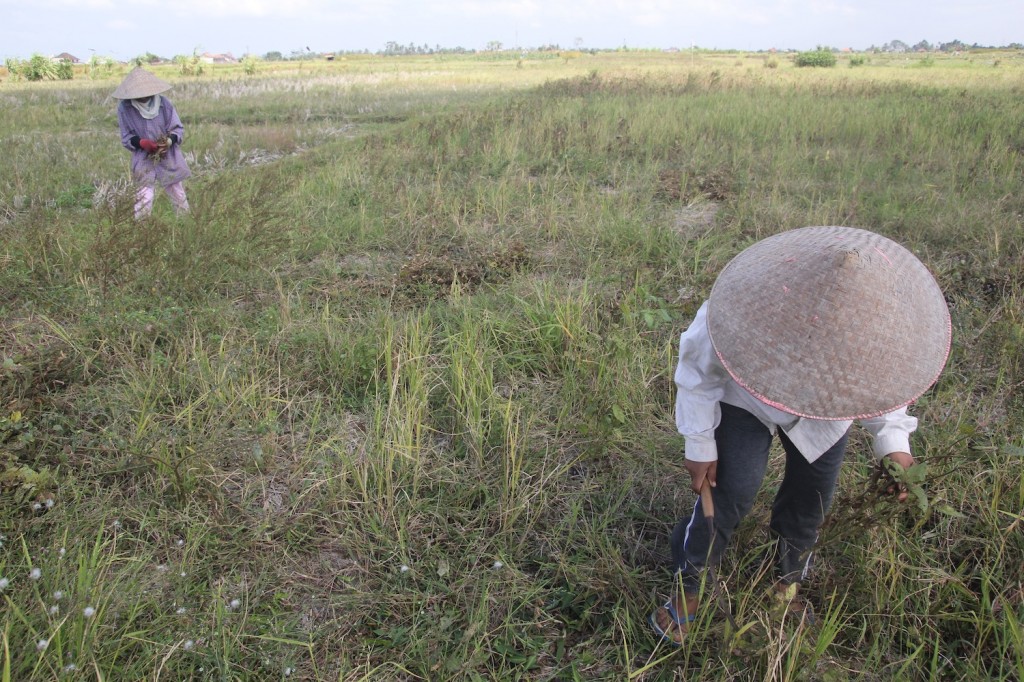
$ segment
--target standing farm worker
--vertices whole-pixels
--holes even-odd
[[[162,185],[173,204],[177,214],[188,213],[189,207],[182,181],[192,175],[180,149],[184,128],[172,102],[160,94],[170,89],[171,85],[140,67],[135,67],[125,78],[112,94],[114,98],[121,100],[118,106],[118,118],[123,146],[131,152],[131,173],[136,186],[135,218],[142,218],[151,214],[156,185]]]
[[[685,440],[685,465],[694,491],[706,495],[674,529],[670,543],[677,577],[673,596],[650,615],[650,623],[661,638],[680,645],[688,626],[711,601],[700,589],[702,571],[716,567],[740,521],[751,509],[766,471],[773,436],[777,434],[785,454],[785,471],[773,504],[769,526],[775,549],[776,596],[795,612],[809,608],[796,591],[806,577],[818,532],[831,504],[851,424],[855,419],[872,435],[874,454],[880,465],[885,457],[905,469],[914,464],[909,441],[918,421],[906,409],[938,379],[950,350],[951,322],[943,293],[926,267],[906,248],[880,235],[856,228],[825,226],[790,230],[762,240],[742,251],[720,273],[710,294],[681,338],[677,371],[676,425]],[[908,496],[905,487],[893,488],[901,501]],[[714,511],[705,515],[703,501]]]

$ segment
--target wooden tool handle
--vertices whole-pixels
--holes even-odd
[[[714,519],[714,506],[712,497],[710,484],[705,477],[700,491],[700,495],[702,510],[705,518],[710,519]]]

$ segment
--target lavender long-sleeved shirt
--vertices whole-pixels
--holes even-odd
[[[132,105],[130,100],[122,100],[118,107],[118,118],[123,146],[132,152],[131,169],[133,179],[138,183],[145,186],[167,186],[183,180],[192,174],[179,147],[183,137],[183,125],[172,103],[165,97],[158,95],[162,100],[158,115],[152,119],[144,119]],[[173,134],[178,138],[178,143],[171,146],[163,159],[153,159],[143,150],[132,145],[132,137],[146,138],[157,141],[161,136]]]

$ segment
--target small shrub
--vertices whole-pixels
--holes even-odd
[[[773,57],[765,59],[763,64],[764,68],[774,69],[778,68],[779,63],[777,59]]]
[[[148,64],[158,64],[163,60],[157,55],[147,51],[145,54],[139,55],[133,58],[131,61],[135,66],[145,66]]]
[[[25,61],[14,59],[7,59],[5,63],[11,77],[16,80],[20,78],[30,81],[52,80],[58,77],[57,66],[51,59],[40,54],[33,54],[29,60]]]
[[[93,54],[90,59],[88,66],[89,79],[94,79],[106,77],[112,74],[116,63],[111,57],[103,57]]]
[[[21,76],[20,71],[20,60],[13,58],[5,58],[5,67],[8,73],[9,78],[15,81],[20,80]]]
[[[862,66],[866,64],[868,60],[865,56],[854,56],[850,58],[849,63],[850,67],[855,67]]]
[[[818,46],[815,50],[798,53],[795,59],[796,66],[801,67],[834,67],[837,61],[836,57],[832,50],[826,47]]]
[[[72,80],[74,76],[73,66],[71,62],[67,60],[61,60],[56,63],[54,72],[57,79],[62,80]]]
[[[45,56],[40,54],[34,54],[28,61],[25,73],[26,78],[31,81],[52,80],[56,78],[56,65],[52,60]]]
[[[178,66],[180,74],[184,76],[202,76],[204,67],[197,50],[190,56],[182,55],[178,55],[173,58],[174,63]]]

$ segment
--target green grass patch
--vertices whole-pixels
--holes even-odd
[[[151,219],[136,222],[110,93],[123,73],[61,82],[0,82],[5,163],[0,166],[0,632],[4,679],[779,679],[1014,679],[1024,676],[1022,589],[1024,271],[1024,173],[1019,54],[935,56],[925,69],[917,56],[873,55],[855,69],[806,69],[738,54],[622,52],[558,58],[383,57],[210,69],[186,78],[165,66],[186,129],[191,215],[176,217],[162,196]],[[916,504],[900,506],[873,491],[867,441],[856,432],[808,592],[819,617],[814,628],[778,612],[768,596],[765,529],[778,463],[721,571],[739,630],[712,616],[679,651],[656,645],[645,617],[672,588],[667,535],[693,504],[671,415],[677,338],[729,258],[756,240],[793,227],[833,224],[870,228],[905,243],[932,269],[948,297],[955,343],[946,373],[918,403]]]

